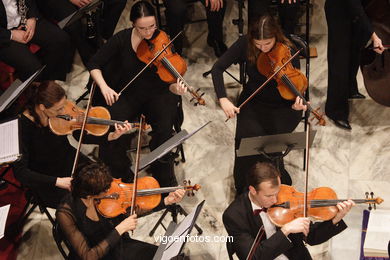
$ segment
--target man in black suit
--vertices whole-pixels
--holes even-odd
[[[319,223],[312,224],[308,218],[297,218],[279,228],[272,223],[265,211],[277,202],[277,198],[280,188],[280,174],[271,163],[262,163],[256,163],[251,169],[248,178],[249,188],[249,192],[241,195],[234,200],[225,211],[223,215],[223,222],[229,235],[233,237],[232,250],[230,254],[235,252],[240,259],[246,259],[255,238],[261,226],[264,225],[265,233],[259,245],[254,254],[253,259],[275,259],[279,260],[286,259],[301,260],[312,259],[303,242],[306,236],[306,242],[311,245],[321,244],[342,231],[347,227],[342,219],[355,203],[349,200],[338,204],[337,207],[339,211],[333,219]]]
[[[65,81],[67,73],[70,71],[73,60],[74,49],[72,49],[68,35],[57,26],[52,24],[40,16],[34,0],[24,0],[26,9],[26,13],[22,15],[18,5],[20,1],[14,0],[9,0],[5,1],[0,1],[0,60],[15,68],[21,80],[24,81],[35,72],[44,64],[47,66],[40,76],[40,80],[60,80]],[[30,52],[28,46],[31,42],[40,46],[39,56]],[[26,24],[22,24],[24,15],[26,19]]]

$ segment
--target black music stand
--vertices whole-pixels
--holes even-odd
[[[93,11],[101,5],[103,5],[103,2],[100,0],[94,0],[89,4],[81,8],[74,12],[70,15],[62,20],[57,24],[61,30],[68,26],[75,22],[83,17],[85,13]]]
[[[170,237],[175,238],[170,241],[166,243],[161,243],[153,259],[154,260],[161,260],[178,259],[177,257],[180,255],[183,248],[186,242],[186,236],[190,234],[194,226],[196,227],[195,223],[206,200],[204,200],[198,204],[195,210],[194,210],[183,219],[179,225],[175,222],[171,222],[166,230],[164,237]],[[178,258],[183,260],[183,258]]]
[[[210,123],[212,122],[208,120],[208,122],[189,133],[184,129],[178,133],[162,144],[154,150],[142,158],[140,159],[139,166],[139,171],[145,168],[152,163],[161,158],[175,148],[191,137]],[[186,216],[189,214],[179,205],[175,204],[173,205],[167,206],[163,214],[152,229],[149,234],[149,236],[152,236],[159,225],[162,225],[164,229],[166,229],[162,222],[168,212],[171,212],[171,215],[174,222],[177,223],[177,215],[180,214]],[[195,224],[195,227],[200,235],[204,232],[199,226]],[[134,164],[131,168],[131,170],[134,174],[135,170]]]
[[[264,155],[268,159],[276,163],[277,166],[279,166],[279,162],[292,150],[298,150],[305,149],[306,141],[306,132],[296,132],[292,133],[273,135],[245,138],[241,139],[241,142],[239,148],[236,152],[238,158],[239,157],[257,155]],[[310,136],[309,145],[311,146],[313,142],[316,132],[315,130],[310,131]],[[279,156],[272,156],[271,153],[283,153]]]
[[[26,81],[22,82],[18,79],[17,79],[7,88],[5,92],[1,94],[0,99],[0,111],[1,119],[6,118],[10,116],[16,116],[12,114],[8,115],[9,110],[6,114],[6,111],[16,100],[21,94],[34,80],[43,70],[47,66],[45,65],[29,77]],[[16,187],[21,189],[20,186],[5,179],[4,176],[8,173],[10,169],[8,165],[4,166],[0,165],[0,169],[5,168],[0,174],[0,189],[5,189],[7,184],[10,184]]]

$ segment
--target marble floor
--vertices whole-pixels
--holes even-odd
[[[185,198],[182,203],[184,209],[191,211],[195,205],[205,199],[206,202],[197,222],[203,229],[203,235],[227,235],[221,219],[223,211],[233,199],[234,195],[232,171],[234,154],[233,144],[235,124],[235,119],[224,123],[225,117],[217,102],[210,77],[204,79],[201,74],[211,68],[215,60],[212,49],[206,45],[207,29],[206,23],[197,23],[186,27],[187,45],[191,45],[191,49],[184,49],[184,55],[188,62],[188,70],[185,78],[190,84],[204,92],[207,105],[203,107],[193,107],[185,97],[184,104],[185,121],[182,128],[190,131],[210,120],[211,124],[187,141],[184,146],[187,161],[177,166],[176,171],[178,180],[191,179],[192,183],[198,183],[203,186],[194,197]],[[368,98],[364,100],[355,100],[350,102],[352,131],[345,131],[336,127],[330,122],[324,127],[314,126],[317,131],[310,157],[310,167],[309,188],[324,186],[332,187],[340,198],[363,198],[365,191],[373,192],[385,200],[379,207],[383,209],[390,209],[390,194],[389,190],[390,154],[390,109],[382,106]],[[324,0],[314,2],[314,16],[311,28],[313,45],[317,48],[318,57],[311,60],[310,75],[311,100],[314,107],[320,106],[323,110],[326,97],[327,79],[326,44],[326,25],[323,9]],[[353,260],[359,259],[362,210],[367,206],[356,206],[345,219],[349,228],[325,244],[309,248],[314,259]],[[19,259],[62,259],[51,236],[51,226],[46,217],[35,211],[24,228],[23,242],[19,249]],[[224,243],[187,243],[185,251],[193,259],[228,259]],[[82,92],[89,75],[82,66],[80,60],[76,57],[74,68],[63,85],[71,99],[77,98]],[[300,191],[303,187],[304,173],[302,169],[303,153],[294,151],[287,156],[286,163],[294,184]],[[232,24],[231,20],[237,17],[236,1],[228,1],[224,28],[227,46],[231,44],[239,37],[237,27]],[[134,234],[135,238],[148,242],[157,244],[153,237],[148,236],[149,231],[163,212],[159,212],[140,219],[138,227]],[[230,77],[225,77],[229,98],[236,99],[240,88]],[[129,1],[116,30],[129,26],[127,20],[129,10],[133,1]],[[359,88],[362,93],[367,95],[359,74]],[[204,13],[201,5],[196,7],[193,13]],[[161,235],[165,232],[160,226],[154,235]],[[238,67],[232,67],[230,71],[238,76]],[[304,125],[300,124],[296,131],[302,131]],[[167,217],[164,222],[168,223],[171,218]]]

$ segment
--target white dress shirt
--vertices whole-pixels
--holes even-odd
[[[11,29],[19,26],[20,25],[21,17],[19,13],[18,12],[17,1],[15,0],[2,0],[3,3],[5,8],[7,19],[7,29]]]
[[[261,217],[262,222],[264,226],[266,237],[267,239],[273,235],[275,232],[276,234],[276,227],[270,220],[267,213],[263,211],[261,211],[259,215],[259,217]],[[262,208],[253,203],[253,202],[249,193],[248,196],[251,202],[252,210],[262,209]],[[275,258],[273,259],[277,260],[288,260],[288,257],[283,254],[282,254]]]

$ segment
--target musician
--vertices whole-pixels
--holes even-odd
[[[86,65],[89,60],[97,50],[99,42],[87,39],[87,37],[93,37],[97,38],[101,36],[105,39],[109,39],[113,34],[120,16],[126,4],[126,0],[103,0],[103,10],[99,9],[95,11],[101,13],[101,20],[92,19],[92,25],[91,25],[93,32],[88,32],[89,28],[84,28],[81,19],[78,20],[65,28],[72,40],[80,55],[82,62]],[[92,2],[92,0],[37,0],[38,7],[45,17],[58,22],[69,16],[81,8],[86,6]],[[100,36],[96,34],[100,32]]]
[[[137,46],[144,40],[151,40],[159,34],[157,27],[154,8],[148,1],[138,1],[131,8],[130,17],[133,27],[119,32],[109,39],[92,58],[88,66],[92,77],[100,88],[101,97],[109,107],[112,117],[118,120],[132,119],[142,114],[146,115],[146,120],[152,127],[152,138],[149,145],[152,151],[172,136],[173,132],[172,128],[177,118],[180,95],[187,91],[183,83],[175,83],[171,84],[163,82],[155,71],[155,67],[148,66],[131,85],[119,96],[118,92],[139,72],[146,66],[137,56]],[[161,186],[173,186],[177,184],[174,172],[172,156],[168,155],[151,165],[153,176],[158,180]],[[109,154],[116,150],[121,149],[122,153],[116,153],[116,160],[105,161],[111,171],[128,174],[130,161],[126,155],[129,145],[125,145],[113,143],[111,147],[106,147],[105,153]]]
[[[227,118],[234,118],[237,112],[237,118],[235,142],[235,148],[237,151],[242,138],[286,133],[290,133],[295,129],[302,117],[302,110],[306,110],[306,106],[303,105],[301,99],[297,97],[296,102],[288,101],[282,98],[277,89],[275,80],[270,81],[266,87],[240,111],[227,97],[226,91],[224,87],[223,72],[232,64],[242,61],[246,62],[248,81],[238,99],[238,104],[242,103],[249,96],[266,80],[266,77],[258,72],[256,65],[257,58],[261,52],[270,52],[277,41],[285,44],[291,46],[290,41],[283,35],[279,26],[273,18],[269,16],[263,16],[251,25],[248,35],[238,39],[214,65],[212,69],[212,75],[214,87],[221,106]],[[235,186],[237,194],[244,192],[247,186],[244,172],[248,172],[250,165],[253,165],[255,161],[259,160],[259,156],[235,157],[234,174]],[[282,174],[282,183],[287,184],[291,184],[291,178],[285,169],[282,158],[276,162]],[[293,63],[295,67],[299,67],[299,61],[296,59]],[[270,156],[280,156],[280,154],[273,154]],[[267,159],[261,156],[262,160]]]
[[[15,176],[22,184],[32,189],[39,197],[44,205],[54,208],[56,208],[61,199],[70,189],[71,178],[70,176],[76,151],[74,147],[70,145],[67,136],[59,136],[54,134],[49,127],[49,119],[61,114],[63,111],[66,100],[65,90],[56,83],[47,81],[42,83],[37,87],[31,86],[28,101],[26,108],[20,116],[21,126],[21,134],[22,156],[21,160],[13,164]],[[116,139],[131,128],[130,123],[123,126],[117,125],[115,132],[111,132],[102,137],[95,138],[88,136],[89,140],[83,140],[89,143],[98,143],[102,144]],[[87,157],[81,156],[80,163],[88,161]],[[78,138],[76,132],[74,137]]]
[[[268,163],[256,163],[251,169],[248,177],[249,187],[249,191],[241,195],[232,202],[223,214],[223,222],[229,235],[233,237],[232,249],[240,259],[246,259],[255,238],[261,226],[264,225],[265,233],[258,247],[255,252],[253,259],[279,259],[302,260],[311,259],[310,255],[302,240],[304,240],[311,245],[317,245],[322,243],[346,229],[347,227],[342,219],[349,211],[354,204],[354,202],[350,200],[337,204],[338,211],[334,218],[328,221],[312,224],[308,218],[299,217],[279,228],[273,224],[265,211],[277,202],[277,198],[280,188],[280,174],[272,164]]]
[[[42,18],[35,4],[35,0],[5,0],[0,2],[0,60],[15,68],[21,80],[25,80],[45,64],[46,66],[40,77],[41,80],[60,80],[65,81],[66,75],[70,70],[73,60],[73,56],[74,50],[71,46],[70,40],[67,34],[56,26],[47,21],[46,19]],[[30,52],[29,47],[31,43],[37,44],[40,48],[41,58]]]
[[[201,0],[202,4],[205,5],[208,28],[207,44],[213,48],[216,57],[219,57],[228,49],[223,40],[223,21],[226,8],[227,0]],[[183,30],[184,30],[184,26],[187,19],[187,5],[186,1],[180,0],[164,0],[164,4],[166,7],[166,12],[167,24],[169,31],[170,37],[172,38],[178,33]],[[183,40],[184,36],[182,34],[175,40],[174,45],[177,52],[181,54],[183,46]]]
[[[349,1],[327,0],[325,3],[325,11],[328,27],[328,50],[327,54],[328,62],[328,86],[325,110],[327,116],[332,119],[336,126],[346,130],[352,129],[349,123],[349,108],[348,99],[361,99],[366,97],[358,92],[358,87],[356,78],[358,70],[360,57],[360,51],[371,38],[374,47],[379,47],[373,50],[381,54],[384,50],[383,45],[381,40],[372,29],[370,22],[364,11],[361,1],[347,0]]]
[[[125,218],[119,224],[114,225],[111,220],[105,218],[99,214],[96,208],[96,198],[98,198],[108,190],[113,180],[108,170],[104,165],[97,163],[93,163],[84,167],[81,171],[76,173],[71,183],[72,191],[63,201],[56,211],[56,218],[60,225],[61,229],[65,235],[66,240],[70,243],[72,249],[70,259],[152,259],[157,249],[157,246],[126,237],[127,232],[136,230],[137,224],[137,215],[135,214]],[[169,194],[159,206],[162,207],[180,202],[186,192],[181,189]]]

